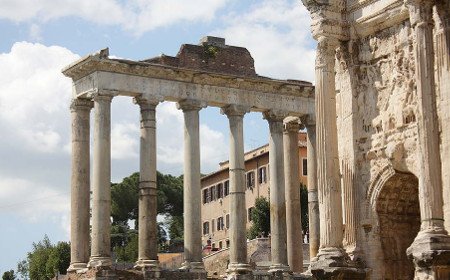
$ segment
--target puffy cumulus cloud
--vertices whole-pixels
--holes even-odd
[[[67,137],[69,114],[68,107],[71,95],[71,81],[62,75],[61,69],[78,58],[78,55],[65,48],[57,46],[48,47],[43,45],[24,42],[18,42],[13,45],[10,52],[0,54],[0,122],[4,135],[8,135],[9,142],[12,146],[19,145],[32,151],[49,153],[57,151],[63,147],[63,138]]]
[[[314,77],[314,67],[315,49],[310,33],[310,17],[306,9],[300,1],[288,0],[266,0],[255,4],[246,12],[239,14],[232,14],[228,16],[225,21],[227,23],[224,28],[216,30],[215,33],[226,38],[229,45],[245,46],[251,53],[255,61],[255,67],[258,74],[278,78],[287,79],[285,78],[313,81]]]
[[[67,217],[70,209],[69,196],[69,188],[59,189],[55,186],[50,186],[23,178],[14,178],[2,176],[0,179],[0,213],[9,213],[18,215],[30,222],[36,222],[43,218],[59,219],[62,224]]]
[[[113,25],[119,25],[139,35],[147,31],[160,27],[168,26],[181,21],[208,21],[214,18],[216,11],[223,7],[228,0],[210,0],[206,1],[198,0],[132,0],[128,1],[108,0],[99,0],[95,1],[87,0],[62,0],[57,2],[50,0],[33,1],[27,0],[0,0],[0,18],[4,18],[15,22],[32,21],[36,21],[43,22],[69,16],[74,16],[82,18],[88,21],[100,24]]]
[[[138,124],[134,123],[118,123],[112,125],[111,136],[111,156],[113,159],[117,159],[138,158],[139,146],[139,128]]]
[[[165,102],[157,107],[157,135],[158,163],[165,169],[171,169],[181,174],[184,160],[184,146],[183,129],[184,123],[182,111],[177,109],[175,103]],[[200,124],[201,169],[203,173],[207,173],[217,168],[219,161],[227,158],[228,152],[228,141],[225,140],[224,134],[220,131],[215,130],[204,124]]]

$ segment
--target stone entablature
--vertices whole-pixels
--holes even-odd
[[[207,106],[223,107],[229,104],[238,104],[249,107],[251,111],[263,112],[270,110],[279,110],[293,116],[309,115],[314,113],[314,92],[312,84],[307,82],[288,80],[278,80],[262,77],[241,76],[215,73],[150,63],[108,58],[108,48],[96,54],[85,57],[64,69],[63,73],[74,80],[74,98],[89,98],[96,94],[116,96],[120,95],[136,97],[153,100],[177,102],[184,99],[194,99],[204,101]]]

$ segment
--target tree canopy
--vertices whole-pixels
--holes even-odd
[[[253,239],[259,236],[259,235],[266,236],[270,233],[270,204],[268,200],[264,197],[256,198],[254,208],[251,213],[252,224],[248,231],[248,238]],[[308,212],[308,193],[307,188],[304,184],[300,183],[300,187],[299,189],[300,193],[301,207],[301,216],[303,234],[307,232],[309,227]]]
[[[5,272],[4,272],[2,276],[2,280],[13,280],[17,279],[14,270],[10,270]]]
[[[42,240],[33,244],[32,252],[28,252],[26,260],[19,262],[18,267],[18,271],[22,278],[25,279],[42,280],[48,280],[53,278],[58,273],[65,274],[70,264],[70,245],[66,242],[58,242],[55,246],[51,242],[46,234]],[[9,279],[15,279],[14,277]]]

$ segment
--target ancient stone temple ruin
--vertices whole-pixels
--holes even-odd
[[[208,37],[198,45],[183,45],[176,57],[164,56],[142,61],[132,61],[108,58],[107,50],[83,58],[63,71],[73,80],[72,127],[72,186],[71,277],[89,279],[116,279],[118,271],[111,270],[110,241],[110,103],[115,95],[131,96],[141,108],[141,156],[139,212],[139,256],[135,270],[140,278],[192,279],[206,277],[201,256],[199,110],[206,106],[219,106],[230,121],[230,260],[228,278],[263,279],[252,272],[246,258],[244,182],[243,117],[249,111],[262,112],[270,128],[270,159],[271,247],[272,265],[266,279],[282,277],[317,279],[450,279],[450,124],[450,0],[302,0],[312,16],[312,35],[318,42],[315,72],[315,91],[310,83],[290,80],[282,81],[258,76],[255,72],[252,58],[246,49],[226,45],[223,39]],[[155,110],[160,101],[176,101],[185,118],[184,193],[185,261],[181,271],[164,272],[159,269],[156,251],[156,181]],[[298,178],[292,142],[298,130],[299,121],[306,126],[308,134],[308,173],[311,264],[308,271],[301,274],[295,273],[297,245],[291,234],[297,232],[294,214],[297,206],[289,195],[295,185],[292,178]],[[93,168],[92,235],[89,234],[89,130],[89,116],[92,106],[95,114]]]
[[[298,156],[289,156],[298,154],[297,135],[299,128],[299,119],[309,127],[314,127],[314,89],[311,83],[291,80],[276,80],[256,75],[253,59],[247,49],[226,45],[223,38],[206,37],[197,45],[183,45],[176,57],[162,55],[152,59],[137,61],[109,58],[107,49],[81,59],[63,70],[63,74],[73,79],[72,122],[71,264],[69,268],[71,279],[151,279],[155,278],[176,279],[205,279],[206,274],[202,260],[201,227],[200,211],[201,203],[199,123],[199,111],[206,106],[220,107],[229,120],[230,128],[230,261],[227,272],[229,277],[251,277],[252,271],[247,260],[244,152],[243,137],[243,117],[249,111],[262,112],[270,128],[269,146],[270,152],[271,251],[272,261],[271,272],[290,272],[290,265],[302,268],[301,258],[302,242],[296,242],[295,237],[285,232],[301,233],[299,196],[290,194],[298,190],[298,184],[288,178],[298,178]],[[112,269],[110,234],[111,195],[110,190],[111,168],[111,113],[110,105],[115,96],[129,96],[139,105],[141,113],[139,207],[139,256],[133,273]],[[156,189],[156,127],[155,110],[161,101],[176,102],[184,117],[184,262],[179,271],[165,271],[160,269],[157,256]],[[93,152],[93,175],[90,183],[90,111],[94,107]],[[90,235],[90,207],[92,207],[92,227]],[[290,209],[286,214],[286,196]],[[92,191],[92,205],[90,205],[90,187]],[[318,215],[312,217],[318,225]],[[310,132],[310,141],[315,138]],[[288,193],[285,197],[285,183]]]
[[[312,16],[312,35],[318,42],[316,62],[316,76],[317,168],[320,221],[320,248],[316,259],[311,262],[311,273],[317,277],[337,277],[341,279],[450,279],[450,136],[450,0],[357,0],[336,1],[302,0]]]

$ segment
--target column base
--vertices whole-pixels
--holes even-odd
[[[413,260],[415,267],[415,279],[450,279],[450,236],[443,230],[436,231],[430,230],[418,232],[419,233],[411,245],[406,251],[409,258]]]
[[[67,268],[67,272],[82,273],[86,272],[88,270],[87,263],[75,262],[76,263],[71,263],[68,269]]]
[[[268,272],[270,273],[274,273],[281,272],[284,276],[288,275],[292,275],[292,271],[291,271],[289,266],[288,265],[280,264],[272,264],[269,268]]]
[[[357,280],[366,278],[366,271],[364,268],[356,267],[347,254],[343,248],[335,247],[328,247],[324,248],[320,248],[318,253],[316,257],[311,261],[310,268],[310,272],[315,278],[320,279],[353,279]]]
[[[232,280],[230,279],[243,280],[248,280],[253,279],[251,266],[249,264],[241,263],[230,263],[227,270],[227,275],[226,279]]]
[[[159,278],[159,274],[161,270],[161,269],[159,266],[159,261],[157,260],[146,260],[142,259],[137,261],[134,267],[134,269],[139,270],[145,272],[152,272],[156,273],[154,277],[158,276]]]
[[[205,273],[206,275],[206,271],[203,262],[190,262],[186,261],[182,263],[182,267],[179,270],[191,272],[198,273]]]
[[[89,261],[88,266],[88,268],[104,268],[111,267],[112,265],[112,261],[110,257],[104,257],[96,256],[92,256]]]

